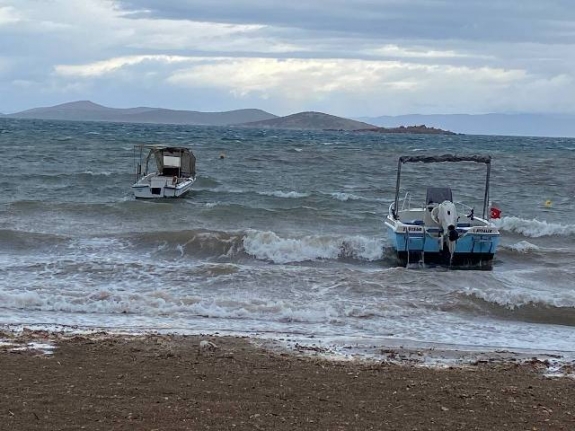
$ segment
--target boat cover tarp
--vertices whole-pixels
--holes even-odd
[[[443,155],[433,156],[402,156],[398,159],[400,163],[418,162],[426,163],[443,162],[473,162],[491,164],[491,156],[476,155],[460,156],[448,154]]]
[[[195,167],[196,159],[193,153],[188,148],[174,147],[166,147],[162,148],[152,148],[151,152],[154,156],[158,172],[164,172],[164,156],[181,157],[181,166],[179,176],[184,177],[196,177],[196,172]]]

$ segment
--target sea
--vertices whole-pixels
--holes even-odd
[[[152,333],[231,335],[283,342],[290,346],[310,346],[344,356],[374,356],[390,346],[428,347],[449,350],[550,353],[573,359],[575,351],[575,138],[386,134],[337,131],[266,130],[246,128],[0,119],[0,330],[16,332],[25,328],[73,332]],[[495,222],[503,236],[491,270],[456,269],[412,263],[407,267],[398,267],[383,223],[394,197],[400,155],[492,155],[490,199],[503,213]],[[197,181],[186,198],[163,201],[135,200],[130,187],[135,180],[134,144],[160,144],[189,147],[197,157]],[[485,165],[466,163],[419,164],[403,165],[401,198],[409,191],[412,203],[423,202],[426,186],[451,186],[455,200],[465,202],[481,215],[486,174]]]

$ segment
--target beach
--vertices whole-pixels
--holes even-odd
[[[378,360],[331,360],[316,352],[273,348],[260,340],[242,337],[189,336],[151,334],[140,336],[113,335],[105,333],[67,334],[45,331],[0,334],[0,370],[0,430],[7,430],[302,430],[573,430],[575,410],[574,384],[571,378],[545,377],[546,362],[537,360],[479,360],[466,366],[424,367],[410,361],[390,361],[389,351]]]

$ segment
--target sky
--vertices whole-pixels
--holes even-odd
[[[142,106],[213,112],[256,107],[280,116],[305,111],[318,111],[351,118],[409,114],[429,114],[538,113],[575,114],[575,4],[570,0],[155,0],[0,0],[0,113],[8,113],[85,99],[110,107],[123,108]]]

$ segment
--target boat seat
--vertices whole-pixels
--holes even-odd
[[[424,221],[422,220],[417,219],[415,220],[410,220],[402,221],[403,224],[412,225],[417,225],[419,226],[424,225]]]
[[[164,167],[162,171],[162,176],[169,176],[171,177],[180,175],[180,169],[177,167]]]

